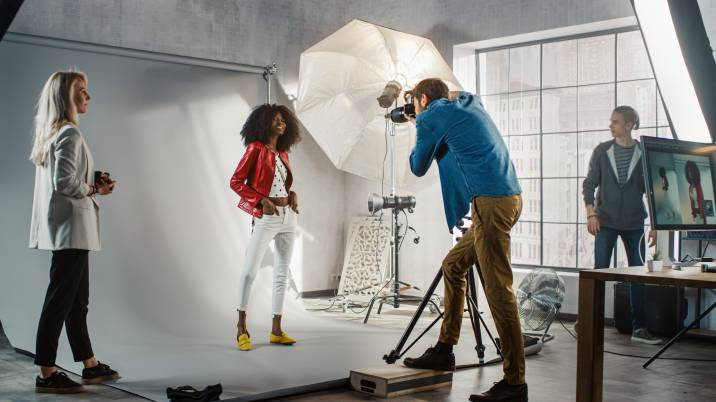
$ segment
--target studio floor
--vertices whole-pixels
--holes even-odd
[[[687,339],[677,343],[659,360],[646,369],[641,367],[645,359],[609,354],[605,354],[604,389],[604,401],[632,401],[667,402],[688,401],[713,401],[716,394],[716,384],[713,380],[715,362],[670,359],[674,358],[697,359],[716,359],[716,344],[711,341]],[[552,331],[556,339],[546,344],[539,354],[527,358],[527,377],[531,401],[573,401],[575,396],[576,341],[559,322],[554,324]],[[36,371],[31,358],[14,352],[3,332],[0,332],[0,401],[138,401],[146,399],[111,386],[90,386],[87,393],[69,396],[34,394],[34,378]],[[391,399],[395,401],[466,401],[469,395],[485,389],[501,376],[501,365],[497,364],[479,369],[468,369],[455,372],[452,387]],[[655,346],[631,344],[627,335],[620,334],[611,327],[605,330],[605,350],[618,353],[645,356],[657,351]],[[406,326],[414,308],[410,305],[395,309],[386,306],[381,315],[372,315],[368,325],[382,331],[387,329],[398,330]],[[361,401],[379,399],[341,388],[282,398],[279,400],[302,401]],[[318,317],[360,323],[365,315],[338,309],[320,311],[329,305],[322,299],[306,299],[303,304]],[[459,360],[470,361],[469,347],[475,344],[467,320],[463,328]],[[435,316],[427,313],[419,325],[425,325]],[[384,345],[386,354],[394,347],[398,337],[391,343]],[[437,333],[433,330],[425,336],[433,340]],[[411,356],[422,353],[420,349],[407,354]],[[490,347],[487,355],[494,353],[494,348]],[[488,317],[488,326],[494,328]],[[355,342],[361,342],[360,337],[356,337]],[[571,330],[571,323],[564,324]],[[122,387],[121,381],[115,387]]]

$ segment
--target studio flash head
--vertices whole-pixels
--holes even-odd
[[[402,90],[402,85],[398,82],[394,80],[390,80],[385,86],[381,95],[377,99],[377,100],[381,108],[389,108],[397,99],[399,95]]]
[[[369,193],[368,200],[368,209],[371,214],[374,214],[383,209],[396,209],[400,210],[405,209],[412,213],[417,201],[413,195],[399,196],[395,195],[391,196],[382,196],[376,193]]]

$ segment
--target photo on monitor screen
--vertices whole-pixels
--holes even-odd
[[[716,223],[714,183],[716,163],[716,145],[642,136],[641,143],[644,160],[644,169],[648,202],[652,227],[659,230],[703,230],[716,228]]]

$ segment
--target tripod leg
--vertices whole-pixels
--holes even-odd
[[[467,301],[470,318],[471,323],[476,340],[476,350],[478,355],[478,359],[480,364],[484,363],[485,347],[482,337],[479,321],[477,317],[480,313],[477,309],[477,294],[474,274],[471,267],[468,271],[468,290],[466,297],[472,300]],[[475,308],[473,310],[473,304]]]
[[[489,329],[486,324],[486,323],[482,317],[481,314],[477,314],[477,316],[480,322],[487,333],[489,338],[491,339],[500,357],[502,357],[502,354],[500,346],[497,343],[494,337]],[[477,306],[473,304],[472,308],[477,311]],[[468,298],[468,302],[472,304],[473,303],[472,299]]]
[[[478,262],[474,266],[478,274],[479,279],[484,292],[486,292],[485,288],[485,284],[483,275],[481,271],[481,268]]]
[[[484,320],[480,314],[478,314],[478,318],[487,332],[489,337],[492,341],[495,346],[500,357],[502,357],[501,347],[496,342],[494,337],[487,326]],[[474,265],[477,272],[482,287],[484,292],[486,292],[484,279],[479,262]],[[477,300],[475,300],[475,308],[477,311]]]
[[[439,320],[443,318],[444,314],[440,313],[438,317],[436,317],[428,327],[420,333],[412,343],[406,347],[404,351],[402,352],[400,356],[401,356],[409,350],[416,343],[426,334]]]
[[[479,322],[476,324],[476,320],[475,314],[479,314],[479,312],[474,312],[471,304],[468,300],[467,305],[468,311],[473,332],[476,338],[476,343],[475,350],[477,351],[478,359],[478,364],[484,364],[484,355],[485,347],[481,339],[481,335],[480,331]]]
[[[401,337],[395,349],[394,349],[388,354],[383,356],[383,358],[387,363],[391,364],[400,358],[402,349],[407,341],[419,318],[427,305],[437,286],[442,278],[442,268],[438,272],[412,318],[408,326]]]
[[[653,356],[643,365],[643,368],[646,368],[656,359],[672,345],[677,340],[682,336],[690,329],[696,325],[700,320],[711,312],[716,306],[716,302],[715,302],[692,322],[691,324],[684,328],[680,331],[672,338]]]

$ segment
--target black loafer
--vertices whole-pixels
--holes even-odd
[[[84,387],[78,383],[70,379],[67,374],[63,372],[56,371],[47,378],[43,379],[40,376],[36,377],[36,385],[35,392],[39,393],[62,394],[70,394],[79,393],[84,391]]]
[[[98,384],[104,382],[114,381],[120,378],[120,377],[117,371],[111,369],[108,365],[99,362],[95,367],[87,368],[83,369],[82,374],[83,379],[82,383],[86,385],[94,384]]]
[[[433,347],[427,349],[423,355],[417,358],[404,358],[404,365],[410,368],[425,369],[429,369],[441,371],[455,371],[455,357],[452,352],[440,351]]]
[[[473,402],[528,402],[528,391],[527,384],[512,385],[508,384],[504,379],[493,385],[491,389],[481,394],[474,394],[469,397],[469,400]]]

